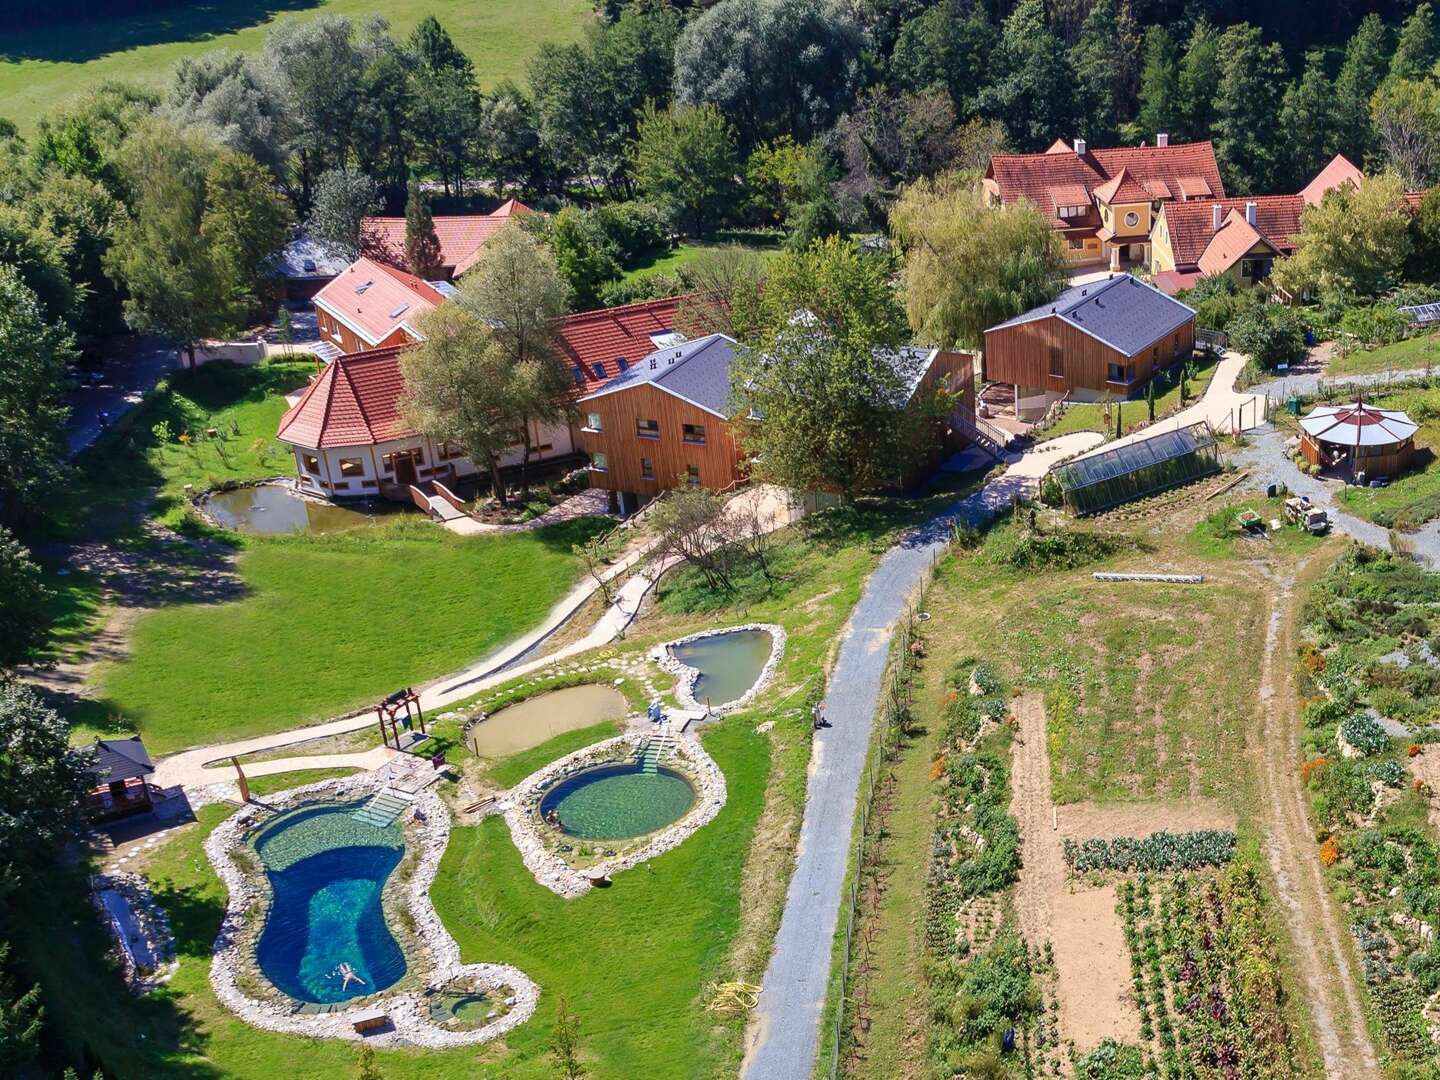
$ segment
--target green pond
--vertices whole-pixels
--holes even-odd
[[[698,671],[699,675],[693,687],[693,696],[697,702],[718,707],[740,699],[753,687],[771,654],[774,644],[771,632],[764,630],[737,630],[717,634],[668,647],[674,658]]]
[[[406,510],[401,504],[379,501],[340,505],[303,498],[281,484],[262,484],[212,493],[205,501],[206,510],[222,526],[237,532],[254,535],[323,534],[342,532],[375,524],[382,517]]]
[[[646,835],[661,829],[682,817],[696,802],[696,794],[689,781],[679,773],[661,766],[652,773],[636,762],[600,766],[578,773],[559,782],[542,796],[539,811],[543,819],[550,820],[553,812],[562,832],[577,838],[589,840],[624,840]]]

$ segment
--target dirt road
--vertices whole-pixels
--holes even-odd
[[[1299,747],[1296,735],[1297,704],[1293,662],[1299,605],[1296,584],[1309,562],[1277,579],[1271,592],[1260,696],[1260,738],[1250,748],[1259,790],[1257,822],[1277,888],[1280,909],[1290,929],[1297,969],[1315,1026],[1326,1077],[1341,1080],[1381,1075],[1366,1026],[1358,985],[1360,973],[1350,961],[1348,928],[1326,889],[1299,777]]]

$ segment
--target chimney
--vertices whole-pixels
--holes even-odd
[[[1074,141],[1074,150],[1077,155],[1082,157],[1086,155],[1087,151],[1087,144],[1085,140],[1077,137]]]
[[[1169,143],[1168,140],[1169,138],[1168,133],[1164,132],[1158,132],[1156,138],[1156,147],[1168,147]]]
[[[1247,201],[1245,213],[1247,223],[1253,226],[1256,224],[1257,216],[1257,203],[1253,201]]]
[[[1220,203],[1216,202],[1212,207],[1212,232],[1218,232],[1222,224],[1223,216],[1223,209]]]

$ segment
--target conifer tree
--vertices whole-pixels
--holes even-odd
[[[418,181],[412,179],[409,188],[405,217],[406,222],[404,248],[406,264],[411,273],[425,280],[437,279],[442,273],[442,267],[440,246],[428,200]]]

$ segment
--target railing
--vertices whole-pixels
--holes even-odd
[[[463,514],[467,512],[465,502],[440,480],[436,479],[432,483],[437,495]]]
[[[1004,450],[1012,439],[1012,435],[974,414],[962,411],[958,416],[957,428],[973,442],[989,442],[995,444],[997,449]]]

